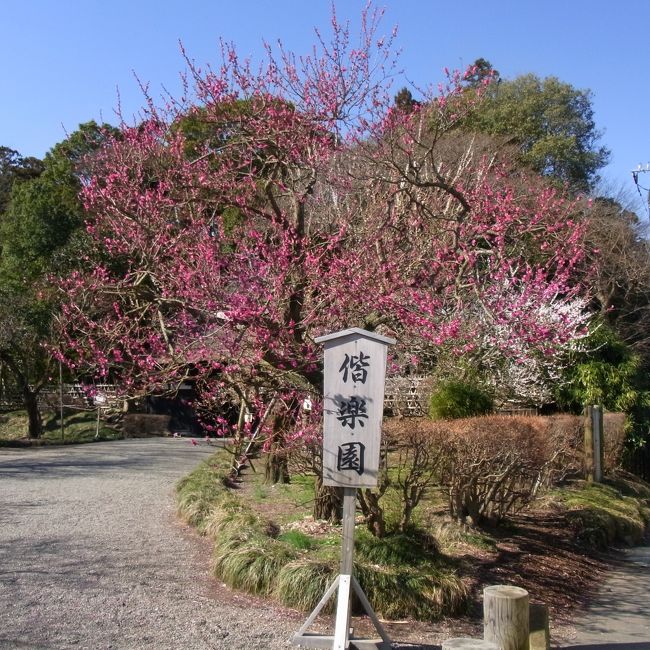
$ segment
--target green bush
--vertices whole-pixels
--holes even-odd
[[[642,358],[609,327],[603,323],[596,323],[588,337],[584,340],[580,349],[573,352],[569,357],[562,379],[557,383],[556,400],[559,407],[563,410],[581,414],[585,404],[600,404],[608,411],[625,413],[627,417],[625,422],[626,442],[628,447],[633,448],[643,446],[649,438],[647,433],[650,428],[650,381]]]
[[[459,381],[447,381],[439,384],[430,399],[429,415],[434,420],[464,418],[487,414],[493,411],[494,407],[492,397],[483,390],[475,386]]]

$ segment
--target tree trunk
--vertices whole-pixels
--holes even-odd
[[[284,418],[277,415],[274,419],[272,437],[270,446],[268,450],[265,467],[265,482],[268,484],[288,484],[290,480],[288,465],[288,459],[284,443]]]
[[[400,532],[405,533],[410,524],[414,506],[408,501],[403,504],[402,508],[402,512],[400,520],[399,527]]]
[[[35,439],[42,437],[43,427],[37,399],[40,390],[47,376],[49,365],[49,361],[45,366],[44,371],[40,379],[34,384],[35,388],[30,387],[27,373],[22,370],[20,365],[10,353],[5,350],[0,351],[0,359],[14,376],[16,384],[21,392],[29,423],[28,434],[30,438]]]
[[[290,483],[290,478],[286,454],[277,450],[269,450],[266,458],[265,469],[265,482],[268,484],[277,484],[279,483],[286,484]]]
[[[40,438],[43,432],[43,427],[41,415],[38,407],[37,392],[35,392],[27,386],[23,388],[23,398],[28,417],[29,426],[28,430],[28,434],[31,439],[36,439]]]
[[[315,498],[313,515],[315,519],[327,520],[333,523],[341,523],[342,519],[343,495],[341,488],[326,486],[323,485],[321,476],[317,474],[315,486]]]
[[[370,489],[358,490],[358,498],[361,509],[366,521],[366,526],[373,536],[379,538],[383,538],[386,533],[385,521],[383,508],[380,506],[379,501],[381,494],[376,494]]]

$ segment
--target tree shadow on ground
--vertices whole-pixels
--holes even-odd
[[[612,557],[586,548],[575,541],[573,532],[562,515],[539,511],[516,516],[508,527],[489,530],[496,542],[496,554],[490,554],[477,564],[471,566],[472,576],[476,592],[471,615],[478,617],[482,616],[482,588],[489,585],[508,584],[522,587],[529,592],[531,603],[539,603],[548,606],[551,622],[567,623],[577,611],[587,607],[599,583],[598,577],[612,567]]]

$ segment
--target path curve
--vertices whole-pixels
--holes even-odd
[[[624,550],[612,571],[607,574],[597,593],[585,611],[578,614],[570,632],[564,640],[561,646],[567,650],[650,650],[650,536],[645,545]]]
[[[191,446],[188,440],[153,438],[108,442],[66,447],[0,451],[0,648],[61,649],[177,649],[288,648],[290,638],[301,620],[281,609],[232,596],[225,590],[215,590],[214,581],[208,578],[209,548],[176,520],[173,484],[213,451],[208,445]]]

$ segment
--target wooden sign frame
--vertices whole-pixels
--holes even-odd
[[[357,328],[353,328],[317,338],[315,342],[324,344],[324,373],[323,484],[328,486],[351,487],[373,487],[377,485],[379,469],[381,432],[387,352],[387,346],[396,343],[393,339]]]

